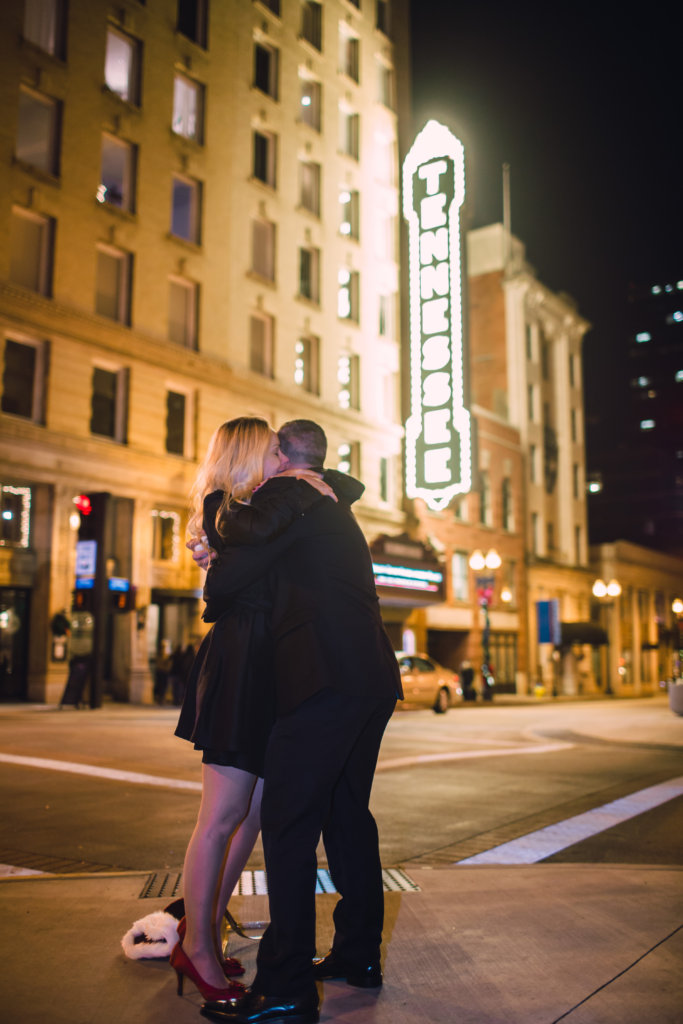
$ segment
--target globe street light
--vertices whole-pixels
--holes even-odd
[[[484,613],[484,628],[482,636],[483,663],[482,667],[483,685],[483,698],[490,700],[492,696],[492,684],[490,666],[490,622],[489,609],[493,596],[494,579],[493,572],[501,566],[502,560],[496,549],[490,549],[485,556],[480,549],[476,549],[469,558],[469,566],[476,573],[480,573],[484,570],[488,570],[488,575],[477,575],[476,580],[478,602]]]
[[[592,588],[592,592],[595,597],[609,609],[608,627],[608,646],[607,669],[607,677],[605,691],[605,695],[612,695],[613,691],[611,683],[612,672],[611,669],[610,658],[612,643],[612,607],[616,598],[618,598],[622,591],[621,585],[617,580],[613,578],[607,582],[599,578],[594,581]]]

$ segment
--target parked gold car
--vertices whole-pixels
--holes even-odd
[[[462,697],[462,690],[457,673],[439,664],[425,654],[421,653],[414,654],[398,651],[396,655],[398,660],[404,692],[404,705],[430,707],[437,713],[444,713]]]

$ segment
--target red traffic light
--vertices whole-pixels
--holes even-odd
[[[73,501],[81,515],[88,516],[92,513],[92,507],[90,499],[88,495],[81,495],[74,496]]]

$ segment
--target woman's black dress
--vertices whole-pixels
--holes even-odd
[[[268,623],[270,601],[266,576],[247,587],[224,607],[206,606],[204,620],[215,621],[200,646],[190,674],[177,728],[175,734],[194,743],[196,749],[202,749],[204,763],[235,766],[262,777],[266,746],[275,715],[275,697],[272,661],[272,643]],[[292,489],[292,479],[288,478],[289,487],[273,488],[276,492],[269,512],[256,512],[249,506],[239,506],[228,513],[228,517],[259,517],[258,537],[268,540],[280,533],[299,515],[322,498],[309,484],[301,483]],[[223,498],[223,492],[217,491],[205,497],[203,526],[211,547],[219,553],[226,543],[215,528],[215,516]]]

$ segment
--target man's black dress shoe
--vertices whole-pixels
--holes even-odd
[[[332,949],[323,957],[313,961],[313,972],[316,981],[320,981],[336,979],[345,979],[348,984],[360,988],[372,988],[379,987],[384,983],[379,962],[372,962],[368,964],[352,964],[338,956]]]
[[[230,1022],[234,1024],[296,1024],[316,1024],[319,1019],[317,990],[313,989],[310,994],[298,997],[265,995],[250,991],[242,999],[227,1001],[206,1001],[199,1012],[210,1020]]]

